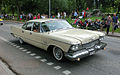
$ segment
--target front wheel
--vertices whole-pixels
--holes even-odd
[[[53,50],[53,55],[56,60],[61,61],[62,61],[64,57],[64,53],[63,53],[62,49],[58,48],[59,47],[54,47]]]

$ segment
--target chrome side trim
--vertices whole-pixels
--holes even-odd
[[[24,38],[25,39],[29,39],[27,40],[33,41],[37,43],[44,44],[42,45],[50,46],[48,45],[47,44],[36,41],[23,37],[18,35],[20,37]],[[16,35],[15,33],[14,35]]]
[[[72,45],[72,44],[61,41],[53,39],[51,39],[51,40],[63,43],[70,45]]]

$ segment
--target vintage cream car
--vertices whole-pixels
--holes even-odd
[[[71,60],[78,60],[78,62],[81,58],[92,55],[98,51],[104,49],[106,45],[106,44],[100,41],[104,38],[105,34],[100,32],[87,30],[81,29],[77,29],[72,27],[66,20],[56,19],[37,19],[35,20],[31,20],[25,23],[22,27],[18,27],[12,26],[11,28],[12,32],[11,33],[13,36],[18,38],[20,43],[23,44],[25,42],[26,42],[40,48],[51,52],[56,60],[60,61],[64,59],[64,57]]]

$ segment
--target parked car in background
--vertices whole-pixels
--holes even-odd
[[[3,25],[3,19],[0,19],[0,25]]]
[[[60,61],[64,59],[64,57],[70,60],[76,60],[80,61],[81,58],[92,55],[99,51],[104,49],[106,45],[106,43],[102,42],[103,37],[104,39],[105,34],[101,32],[87,30],[81,29],[77,29],[72,27],[66,20],[56,19],[37,19],[35,20],[31,20],[26,22],[22,27],[12,26],[11,29],[12,32],[11,33],[14,37],[18,38],[20,43],[23,44],[25,42],[26,42],[40,48],[45,50],[51,52],[56,60]]]

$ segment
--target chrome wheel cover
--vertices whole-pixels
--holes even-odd
[[[55,59],[60,60],[62,60],[63,57],[63,53],[61,49],[57,47],[54,47],[53,50],[53,54],[55,58]]]

